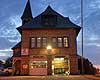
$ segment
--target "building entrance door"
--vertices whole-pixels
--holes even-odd
[[[65,74],[70,73],[70,68],[69,59],[67,58],[54,58],[54,60],[52,62],[52,72],[53,76],[55,74]]]
[[[15,69],[14,71],[14,75],[20,75],[20,70],[21,72],[20,68],[21,70],[21,61],[19,60],[17,60],[14,65]]]

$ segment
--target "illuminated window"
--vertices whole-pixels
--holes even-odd
[[[37,47],[40,48],[41,46],[41,38],[39,38],[41,37],[37,38]]]
[[[47,38],[42,38],[42,46],[45,47],[47,46]]]
[[[58,47],[62,47],[63,42],[62,38],[58,38]]]
[[[34,48],[36,44],[35,45],[36,41],[35,38],[31,38],[31,48]]]
[[[31,64],[31,68],[47,68],[47,61],[33,61]]]
[[[68,47],[68,38],[66,37],[64,37],[64,47]]]
[[[54,36],[52,39],[52,46],[55,47],[56,47],[57,44],[57,40]]]
[[[64,61],[64,58],[54,58],[55,61]]]

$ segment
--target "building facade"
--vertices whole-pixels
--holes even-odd
[[[28,0],[23,14],[21,18],[22,20],[22,26],[21,26],[16,29],[20,32],[21,36],[21,41],[11,49],[13,49],[13,64],[12,64],[15,76],[16,75],[47,75],[64,74],[78,74],[78,65],[77,46],[77,41],[76,39],[81,28],[75,24],[71,22],[69,18],[61,15],[55,11],[49,6],[39,15],[33,18],[32,15],[30,3],[30,1]]]

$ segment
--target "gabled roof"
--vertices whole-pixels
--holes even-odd
[[[72,28],[79,29],[80,31],[81,27],[77,25],[70,21],[71,20],[67,17],[68,18],[64,17],[55,11],[49,6],[48,6],[46,10],[42,13],[36,17],[30,22],[25,24],[20,28],[25,29],[34,29],[38,28],[36,29],[41,28],[41,29],[48,28]],[[51,27],[52,26],[46,27],[44,27],[41,22],[41,19],[43,15],[56,15],[57,17],[57,24],[55,26]]]
[[[12,49],[21,48],[21,42],[20,42],[16,44]]]
[[[61,16],[61,15],[51,8],[50,4],[42,14],[43,15],[54,15]],[[40,13],[40,15],[41,15],[41,14]]]
[[[23,15],[22,15],[21,19],[28,18],[32,18],[32,14],[31,9],[30,0],[28,0],[28,1],[25,8]]]

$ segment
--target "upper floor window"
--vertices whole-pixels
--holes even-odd
[[[57,38],[58,43],[58,47],[63,47],[63,39],[61,38]]]
[[[57,37],[52,37],[51,39],[52,47],[57,48],[55,47],[61,48],[65,47],[69,47],[68,38],[69,37],[61,37],[55,38]],[[41,48],[43,47],[44,49],[47,45],[47,41],[48,42],[46,37],[41,37],[43,38],[40,37],[36,37],[38,38],[31,38],[31,48],[36,48],[34,47]]]
[[[39,36],[37,39],[37,47],[40,48],[41,46],[41,38]]]
[[[45,47],[47,46],[47,38],[43,37],[42,40],[42,46]]]
[[[34,48],[36,44],[36,42],[35,38],[31,38],[31,48]]]
[[[42,18],[41,22],[43,25],[44,26],[55,26],[57,22],[57,17],[54,15],[43,15]]]
[[[64,47],[68,47],[68,38],[66,37],[64,37]]]
[[[52,46],[55,47],[57,46],[57,40],[54,36],[52,39]]]

